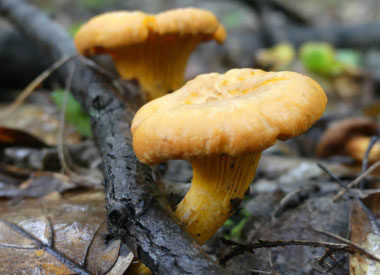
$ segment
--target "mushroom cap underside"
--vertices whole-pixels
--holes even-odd
[[[156,15],[148,14],[138,11],[117,11],[101,14],[91,19],[80,28],[75,37],[75,44],[78,52],[85,55],[94,53],[98,49],[109,49],[126,46],[143,42],[147,40],[150,34],[163,35],[169,35],[171,34],[180,36],[193,35],[199,34],[204,36],[204,40],[213,39],[221,43],[225,40],[226,34],[222,25],[218,23],[217,18],[210,12],[205,10],[194,8],[182,8],[159,13]]]
[[[277,139],[285,140],[303,133],[320,118],[327,102],[327,98],[322,88],[309,77],[293,72],[265,72],[261,70],[249,69],[234,69],[223,74],[213,73],[201,75],[188,82],[180,89],[173,93],[150,102],[142,107],[137,113],[132,123],[133,146],[137,156],[142,162],[150,164],[157,163],[170,159],[187,159],[195,157],[229,154],[234,156],[244,154],[257,153],[273,145]]]

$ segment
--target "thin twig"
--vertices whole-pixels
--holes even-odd
[[[63,172],[76,179],[72,182],[87,182],[90,184],[84,184],[91,186],[95,185],[99,183],[99,179],[95,179],[89,174],[84,176],[80,175],[71,169],[66,159],[70,161],[70,156],[66,150],[64,141],[65,139],[65,124],[66,120],[65,119],[67,107],[69,93],[72,81],[75,71],[75,64],[73,64],[69,70],[69,74],[67,80],[65,84],[65,93],[63,98],[61,115],[60,116],[60,123],[57,136],[57,152]],[[79,170],[85,170],[80,167],[76,166],[75,165],[74,169]]]
[[[345,191],[350,193],[354,198],[360,200],[360,198],[356,191],[355,191],[351,189],[336,176],[330,171],[327,167],[320,163],[317,163],[317,166],[323,171],[333,180],[337,183],[338,183],[341,188],[345,189]]]
[[[365,248],[353,242],[338,235],[332,233],[319,230],[318,230],[314,228],[310,228],[314,231],[327,236],[333,238],[342,242],[345,244],[349,245],[351,251],[348,250],[346,251],[352,254],[353,253],[357,253],[362,254],[366,256],[370,259],[375,261],[380,262],[380,258],[373,254]]]
[[[380,235],[380,226],[376,218],[372,212],[364,203],[358,194],[358,193],[351,189],[346,185],[337,177],[326,167],[318,162],[317,166],[330,176],[330,178],[334,180],[336,182],[349,193],[349,194],[353,196],[354,198],[359,204],[365,212],[372,226],[373,231],[376,235]]]
[[[336,243],[320,241],[298,240],[259,240],[255,243],[249,244],[243,244],[228,240],[222,239],[222,242],[225,244],[235,246],[230,253],[223,257],[220,261],[221,264],[225,264],[229,260],[234,257],[242,254],[245,252],[253,252],[253,250],[260,248],[266,248],[277,247],[292,246],[296,245],[300,246],[323,247],[329,250],[330,255],[332,251],[341,251],[346,252],[350,254],[356,254],[358,253],[364,255],[368,258],[375,261],[380,262],[380,258],[373,254],[368,250],[353,242],[337,235],[327,232],[311,228],[314,231],[319,233],[330,237],[342,242],[343,243]]]
[[[249,269],[248,271],[253,273],[254,274],[262,274],[273,275],[277,275],[278,273],[271,272],[258,270]]]
[[[69,71],[69,75],[66,82],[65,89],[65,93],[63,98],[61,115],[60,118],[60,122],[58,131],[57,144],[57,151],[58,155],[62,168],[63,172],[67,172],[70,176],[73,173],[75,174],[68,166],[65,159],[64,148],[65,123],[65,119],[69,90],[74,72],[75,72],[75,65],[72,65]]]
[[[97,63],[90,59],[83,56],[78,56],[78,59],[84,64],[90,67],[110,79],[115,80],[120,80],[120,77],[111,71],[103,67],[98,65]]]
[[[362,179],[363,179],[380,166],[380,160],[370,166],[366,171],[362,173],[355,179],[350,183],[347,186],[347,188],[352,188],[359,184]],[[339,192],[333,199],[334,202],[343,196],[347,190],[345,188]]]
[[[369,144],[366,150],[362,164],[362,172],[366,171],[368,167],[368,163],[369,155],[371,151],[371,150],[375,144],[377,142],[378,138],[377,136],[372,136]],[[364,187],[364,180],[365,179],[361,180],[359,185],[359,189],[363,189]]]
[[[62,66],[69,61],[73,59],[76,55],[66,55],[61,58],[55,62],[47,69],[34,79],[21,93],[14,102],[3,111],[0,114],[0,120],[5,119],[10,115],[25,101],[27,97],[31,95],[34,90],[46,79],[56,70]]]
[[[250,244],[243,244],[228,240],[222,239],[222,242],[227,245],[235,246],[230,253],[225,256],[220,260],[220,264],[225,264],[229,260],[234,257],[242,254],[245,252],[260,248],[268,248],[277,247],[292,246],[296,245],[301,246],[322,247],[327,248],[333,251],[345,251],[350,252],[348,244],[335,243],[319,241],[299,240],[258,240],[257,242]]]
[[[123,98],[126,96],[128,97],[123,100],[135,113],[145,101],[143,98],[143,94],[140,92],[140,87],[136,93],[136,84],[139,88],[139,84],[135,83],[131,86],[132,82],[126,82],[113,72],[99,65],[92,60],[83,56],[79,56],[77,59],[85,65],[96,71],[107,78],[115,89],[114,90],[117,96]],[[125,90],[126,86],[130,93],[128,94],[125,93]]]

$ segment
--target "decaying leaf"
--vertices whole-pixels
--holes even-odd
[[[370,251],[375,255],[379,257],[380,255],[380,232],[378,232],[377,228],[373,226],[367,215],[361,206],[357,202],[353,206],[351,213],[351,240]],[[380,263],[373,261],[362,255],[357,255],[353,256],[350,256],[350,275],[380,274]],[[378,220],[380,213],[380,193],[378,192],[368,195],[363,201]]]
[[[104,237],[106,233],[104,193],[100,191],[93,191],[74,194],[68,194],[62,197],[50,195],[40,200],[25,199],[16,205],[12,205],[5,201],[0,201],[0,274],[9,274],[10,270],[14,274],[75,274],[72,268],[61,260],[55,253],[63,255],[91,274],[104,274],[113,268],[119,256],[120,246],[120,241],[117,240],[106,242]],[[14,229],[9,223],[15,224],[42,242],[44,247],[39,246],[37,242]],[[123,251],[123,258],[130,252]]]
[[[23,131],[22,130],[14,129],[6,127],[1,127],[0,125],[0,149],[1,147],[16,146],[25,146],[27,147],[40,148],[48,146],[42,141],[34,136]]]
[[[116,262],[112,268],[107,274],[108,275],[116,275],[123,274],[125,273],[132,262],[134,258],[133,253],[131,253],[124,243],[121,247],[119,256]]]
[[[0,125],[4,127],[15,128],[26,131],[42,140],[49,145],[53,145],[57,144],[57,139],[60,122],[57,110],[53,106],[55,105],[51,104],[50,106],[32,105],[25,104],[16,109],[11,115],[0,121]],[[74,132],[73,128],[66,125],[67,132],[65,139],[65,144],[74,144],[80,142],[80,136]],[[4,109],[8,106],[0,106],[0,110]]]

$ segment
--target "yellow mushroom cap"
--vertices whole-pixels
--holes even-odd
[[[219,24],[217,19],[212,13],[205,10],[194,8],[182,8],[163,12],[156,15],[148,14],[138,11],[119,11],[106,13],[96,16],[83,25],[77,33],[75,37],[75,44],[79,53],[86,55],[95,53],[97,49],[114,48],[140,43],[145,41],[151,32],[161,35],[168,34],[174,34],[180,36],[199,34],[205,35],[204,40],[214,39],[220,43],[224,41],[226,34],[223,26]]]
[[[265,72],[261,70],[249,69],[234,69],[223,74],[213,73],[201,75],[188,82],[180,89],[170,94],[152,101],[142,107],[137,113],[132,123],[133,146],[137,156],[142,162],[149,164],[157,163],[170,159],[185,159],[195,157],[219,155],[226,154],[234,156],[260,152],[274,144],[277,139],[286,140],[304,132],[319,119],[325,108],[327,101],[326,95],[321,87],[309,77],[293,72]]]

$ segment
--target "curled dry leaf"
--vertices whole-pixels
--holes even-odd
[[[350,220],[351,226],[351,241],[361,245],[363,247],[372,252],[373,255],[380,257],[380,249],[379,245],[380,241],[380,233],[372,226],[371,222],[368,218],[368,216],[363,209],[358,203],[355,203],[352,208]],[[374,261],[365,256],[358,254],[354,256],[350,256],[350,275],[375,274],[380,274],[380,263]],[[366,205],[378,220],[380,213],[380,192],[372,193],[363,200]]]
[[[115,275],[124,274],[127,270],[129,266],[132,262],[134,258],[134,257],[133,253],[129,251],[129,250],[125,244],[122,244],[121,248],[120,249],[120,253],[118,258],[116,262],[112,268],[107,274],[108,275]]]
[[[46,147],[47,145],[42,141],[34,136],[23,131],[6,127],[0,127],[0,147],[19,146],[38,148]]]
[[[40,139],[45,143],[51,145],[57,144],[57,139],[60,122],[56,108],[53,108],[53,103],[48,106],[34,105],[29,105],[22,105],[9,116],[7,118],[0,121],[0,125],[4,127],[15,128],[22,130]],[[80,138],[79,134],[75,133],[73,128],[69,126],[66,126],[67,134],[65,138],[65,144],[74,144],[79,142]],[[7,107],[3,105],[4,106],[0,106],[0,110],[3,110]]]
[[[104,274],[111,270],[118,258],[120,249],[120,240],[105,242],[106,227],[105,223],[106,217],[103,191],[96,192],[86,192],[73,195],[66,194],[64,198],[57,196],[49,196],[42,200],[24,200],[16,205],[11,205],[3,200],[0,205],[0,274],[8,274],[10,270],[15,274],[76,274],[69,265],[61,262],[55,253],[61,253],[82,268],[92,274]],[[17,225],[38,239],[46,246],[38,248],[38,243],[10,227],[6,222],[10,222]],[[50,250],[45,247],[50,247]]]

